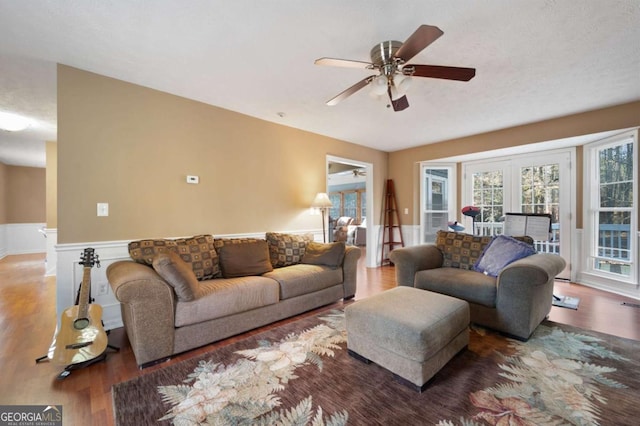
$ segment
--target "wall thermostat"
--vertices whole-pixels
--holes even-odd
[[[198,176],[188,175],[186,179],[186,182],[192,184],[198,184],[199,182],[199,178]]]

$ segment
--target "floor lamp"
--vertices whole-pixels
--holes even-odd
[[[323,238],[323,242],[326,243],[326,233],[325,216],[328,209],[332,207],[332,204],[327,194],[328,193],[318,193],[312,203],[311,207],[319,209],[321,211],[322,219]]]

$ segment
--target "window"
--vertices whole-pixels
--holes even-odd
[[[350,190],[330,192],[329,197],[333,205],[329,210],[329,215],[332,220],[336,220],[341,217],[346,216],[354,218],[354,224],[360,224],[366,216],[366,189],[357,189],[355,190]]]
[[[472,174],[473,200],[473,205],[480,208],[480,213],[475,219],[473,233],[481,235],[496,235],[502,233],[503,224],[501,219],[504,214],[504,195],[503,170],[493,170],[477,172]]]
[[[536,251],[561,255],[567,261],[567,267],[557,277],[570,279],[571,255],[571,211],[573,203],[571,192],[573,178],[571,165],[575,150],[562,149],[553,151],[539,152],[512,156],[508,159],[497,159],[471,162],[463,164],[462,206],[471,205],[481,208],[473,223],[471,218],[462,218],[468,230],[480,235],[491,236],[504,233],[504,218],[507,213],[531,213],[552,214],[551,231],[548,238],[534,241]]]
[[[421,191],[421,239],[423,243],[435,243],[437,230],[448,230],[448,221],[456,221],[455,188],[455,165],[447,165],[423,164],[422,168]]]
[[[589,186],[585,187],[585,196],[588,200],[589,211],[586,217],[585,230],[589,243],[589,260],[586,271],[608,278],[637,284],[637,249],[636,245],[637,211],[637,203],[635,195],[638,191],[636,178],[638,173],[637,164],[637,132],[632,132],[585,146],[585,153],[589,167],[587,174]]]

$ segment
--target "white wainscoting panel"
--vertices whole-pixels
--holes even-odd
[[[23,254],[38,253],[42,253],[46,252],[46,240],[43,232],[45,225],[44,223],[22,223],[18,224],[5,224],[5,234],[7,255]]]
[[[5,257],[9,254],[8,251],[7,244],[6,229],[7,225],[5,224],[0,224],[0,259],[4,258]]]
[[[46,240],[46,265],[45,276],[56,276],[57,260],[57,254],[56,250],[57,240],[57,228],[45,228]]]
[[[91,293],[95,303],[101,305],[103,309],[103,321],[105,329],[109,330],[123,326],[120,308],[120,304],[113,294],[106,276],[106,270],[109,265],[120,260],[131,260],[128,251],[128,241],[109,241],[107,242],[93,242],[66,244],[59,244],[55,246],[56,256],[57,296],[56,307],[58,322],[63,311],[75,303],[77,292],[82,281],[83,273],[83,267],[80,263],[80,258],[85,248],[93,248],[100,262],[100,267],[93,267],[91,271]],[[265,238],[265,232],[260,233],[215,235],[214,238]],[[312,233],[317,241],[322,241],[322,230],[306,230],[304,231],[279,231],[277,232],[303,234]],[[99,290],[106,286],[106,294],[100,294]]]
[[[91,271],[91,295],[95,299],[93,303],[101,305],[103,309],[103,322],[106,330],[122,327],[120,304],[111,291],[106,275],[106,269],[112,263],[118,260],[130,260],[127,247],[128,241],[115,241],[111,242],[80,243],[56,245],[57,259],[56,273],[57,293],[56,307],[58,320],[65,309],[75,304],[77,293],[83,278],[83,267],[80,263],[82,254],[86,248],[93,248],[100,263],[100,267],[94,266]],[[106,294],[100,294],[99,289],[106,284]]]

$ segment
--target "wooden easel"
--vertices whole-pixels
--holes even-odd
[[[393,180],[389,179],[386,182],[386,187],[384,199],[383,217],[384,221],[382,233],[381,266],[385,264],[391,264],[391,262],[387,255],[397,246],[404,247],[404,243],[403,238],[399,214],[397,208],[394,185]],[[396,232],[394,232],[397,229],[400,241],[395,241]]]

